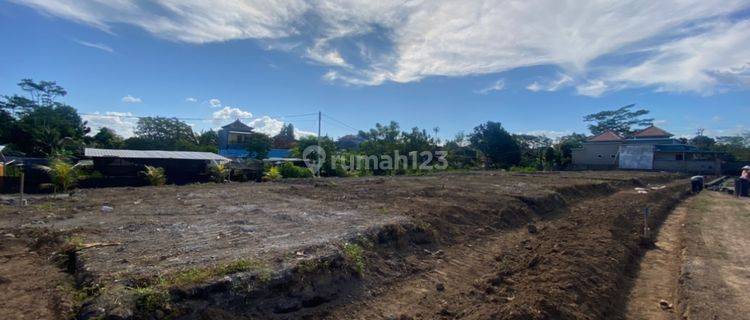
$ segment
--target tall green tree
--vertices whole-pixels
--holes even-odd
[[[634,131],[633,126],[647,126],[652,125],[654,118],[642,118],[650,112],[646,109],[632,110],[636,104],[631,104],[617,109],[603,111],[596,113],[587,115],[583,118],[585,122],[594,122],[588,126],[592,134],[597,135],[611,130],[622,135],[631,135]]]
[[[454,138],[447,141],[443,147],[443,150],[447,152],[446,158],[450,168],[457,169],[468,169],[477,167],[480,162],[480,152],[476,149],[469,145],[468,137],[466,136],[464,132],[458,132]]]
[[[564,168],[572,164],[572,150],[578,148],[582,147],[583,142],[587,140],[586,134],[571,133],[573,134],[561,137],[557,144],[554,146],[557,150],[558,158],[558,163]]]
[[[359,144],[364,140],[357,135],[349,135],[345,135],[340,137],[336,142],[337,148],[350,151],[355,151],[359,150]]]
[[[711,149],[716,144],[716,140],[712,138],[702,135],[698,135],[690,139],[689,143],[692,145],[697,147],[701,149]]]
[[[267,156],[269,151],[272,147],[273,142],[271,138],[267,135],[262,133],[257,132],[253,132],[246,138],[245,143],[246,149],[254,158],[259,159],[265,159]]]
[[[135,132],[135,136],[124,141],[125,146],[130,149],[138,149],[145,150],[149,149],[168,150],[196,150],[198,147],[198,139],[190,126],[186,123],[175,118],[155,117],[139,118]]]
[[[123,138],[120,136],[113,130],[106,127],[101,127],[97,133],[93,136],[92,141],[95,146],[99,148],[117,149],[123,147]]]
[[[294,127],[292,123],[288,123],[283,125],[280,131],[277,135],[273,137],[273,147],[280,149],[290,149],[294,147],[296,140],[295,141]]]
[[[320,168],[319,176],[345,176],[346,172],[339,166],[333,166],[333,156],[336,155],[337,151],[336,143],[329,137],[325,136],[319,139],[313,136],[308,136],[300,139],[293,151],[294,156],[300,158],[303,156],[304,151],[307,147],[317,145],[321,147],[325,153],[325,157],[323,160],[323,164]],[[308,155],[308,159],[312,160],[317,159],[317,154],[314,152]]]
[[[30,156],[36,156],[49,157],[58,153],[75,153],[80,152],[84,143],[84,137],[90,130],[74,108],[64,103],[57,101],[57,99],[65,96],[67,92],[53,81],[44,81],[36,82],[31,79],[23,79],[18,85],[27,96],[14,95],[10,96],[6,95],[0,99],[0,137],[0,142],[10,144],[12,149]]]
[[[552,140],[546,136],[525,134],[515,134],[513,136],[516,140],[521,148],[521,165],[535,167],[541,170],[544,166],[545,160],[544,155],[545,149],[552,145]]]
[[[516,140],[502,127],[501,123],[489,121],[476,127],[470,137],[471,145],[482,152],[486,158],[486,165],[490,168],[506,168],[519,164],[521,159],[521,148]]]

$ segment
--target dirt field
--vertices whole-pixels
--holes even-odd
[[[638,245],[644,207],[652,210],[648,223],[656,227],[685,194],[687,183],[670,174],[619,172],[580,172],[529,174],[490,172],[437,174],[429,176],[285,181],[281,183],[206,185],[80,190],[70,197],[59,199],[34,198],[27,208],[0,206],[0,232],[11,241],[3,241],[0,286],[3,311],[10,310],[12,318],[97,317],[107,315],[125,318],[357,318],[362,319],[385,318],[547,319],[552,318],[607,319],[624,317],[630,284],[624,272],[635,267],[642,252]],[[636,193],[634,187],[646,187],[647,194]]]
[[[684,206],[687,214],[682,241],[684,245],[679,280],[679,289],[678,313],[682,319],[740,319],[747,318],[750,312],[750,248],[750,200],[735,198],[729,195],[712,192],[707,192],[688,201]]]

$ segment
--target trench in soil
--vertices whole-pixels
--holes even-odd
[[[86,319],[114,313],[123,317],[146,318],[170,316],[181,318],[348,318],[497,318],[520,319],[573,318],[589,319],[620,318],[625,314],[624,302],[631,284],[624,274],[633,269],[642,253],[638,232],[642,226],[641,210],[648,205],[653,212],[648,223],[656,229],[671,208],[686,194],[684,182],[668,182],[666,187],[644,195],[633,192],[633,187],[644,185],[636,180],[627,183],[617,182],[594,183],[562,188],[539,195],[506,197],[500,211],[490,207],[469,212],[457,206],[436,209],[435,215],[368,231],[348,240],[363,248],[364,273],[358,272],[351,257],[339,251],[274,272],[270,280],[263,280],[259,272],[242,272],[196,285],[171,288],[157,305],[144,305],[143,297],[134,296],[132,288],[114,286],[85,303],[79,316]],[[84,266],[72,256],[78,279],[85,279]],[[90,285],[80,280],[79,286]]]

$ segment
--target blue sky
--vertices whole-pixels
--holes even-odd
[[[64,101],[76,107],[94,127],[109,126],[126,136],[132,133],[135,119],[121,116],[172,116],[186,119],[198,131],[216,127],[239,117],[262,131],[273,134],[288,120],[302,133],[316,131],[316,116],[288,116],[321,111],[345,124],[323,118],[323,133],[336,137],[394,119],[403,127],[440,128],[440,136],[449,137],[489,120],[500,121],[509,131],[544,134],[554,137],[571,132],[585,132],[584,114],[634,103],[650,110],[660,126],[678,135],[691,135],[700,127],[710,135],[734,134],[750,129],[750,1],[673,1],[523,1],[299,1],[196,1],[192,0],[110,1],[15,0],[0,3],[0,94],[18,93],[16,83],[23,78],[55,80],[70,92]]]

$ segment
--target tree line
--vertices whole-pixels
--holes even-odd
[[[387,124],[377,123],[373,128],[337,138],[295,137],[293,125],[286,123],[279,134],[272,137],[258,132],[252,134],[245,142],[247,148],[255,158],[264,159],[271,148],[293,149],[294,155],[300,157],[307,146],[320,145],[328,155],[363,155],[388,155],[397,150],[404,155],[413,151],[426,152],[446,151],[448,163],[451,169],[488,168],[494,169],[541,170],[565,169],[571,164],[572,150],[579,147],[587,138],[587,134],[575,133],[555,139],[538,135],[509,133],[500,122],[489,121],[478,125],[469,133],[460,132],[450,139],[443,140],[438,137],[439,128],[429,130],[416,127],[403,131],[398,123],[392,121]],[[189,124],[175,118],[153,117],[138,118],[134,136],[125,139],[108,128],[102,128],[94,134],[73,107],[60,101],[68,92],[54,81],[36,81],[24,79],[18,84],[24,94],[5,95],[0,98],[0,144],[7,145],[4,154],[51,158],[61,155],[80,155],[84,147],[114,148],[147,150],[152,149],[218,152],[218,134],[212,130],[196,133]],[[646,117],[650,113],[646,109],[633,110],[634,104],[584,116],[592,135],[611,130],[624,135],[632,134],[637,128],[651,124],[654,120]],[[725,152],[727,160],[750,159],[750,134],[712,138],[701,135],[683,141],[712,150]],[[349,174],[336,166],[324,165],[321,174],[329,176]],[[375,169],[361,174],[405,174],[407,170],[385,170]],[[421,156],[417,161],[422,162],[427,160]]]

